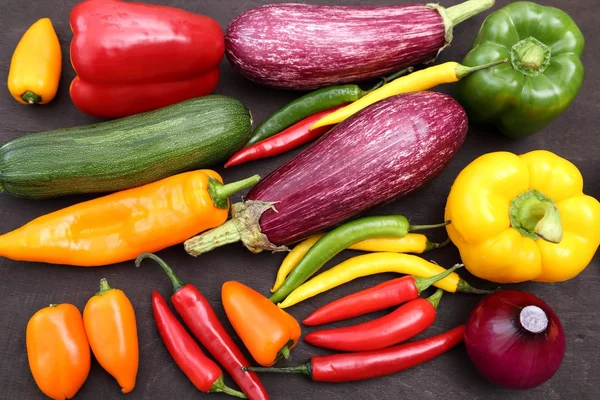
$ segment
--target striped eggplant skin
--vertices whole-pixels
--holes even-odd
[[[259,223],[260,230],[273,245],[284,246],[300,241],[315,233],[323,231],[376,206],[393,201],[414,191],[439,176],[453,158],[464,141],[468,130],[468,119],[465,111],[452,97],[438,92],[420,92],[391,97],[366,108],[334,128],[326,136],[274,171],[253,187],[246,198],[246,202],[257,201],[275,204],[276,210],[268,209],[260,216]],[[262,250],[275,248],[267,244]]]
[[[438,9],[422,4],[387,6],[331,6],[286,3],[262,6],[245,12],[232,21],[226,31],[226,53],[230,63],[248,79],[273,88],[297,90],[309,90],[333,84],[355,82],[378,77],[409,67],[433,60],[441,49],[448,43],[445,23]]]

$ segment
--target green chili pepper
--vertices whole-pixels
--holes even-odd
[[[270,300],[275,303],[283,301],[287,296],[315,273],[327,262],[343,250],[361,241],[377,237],[400,238],[406,236],[408,232],[443,227],[448,223],[433,225],[411,226],[406,217],[397,215],[366,217],[348,222],[330,231],[321,237],[310,249],[288,276],[282,285],[271,295]]]
[[[277,111],[270,117],[259,125],[246,144],[247,147],[272,136],[278,133],[299,121],[313,114],[330,109],[334,107],[353,102],[385,84],[399,77],[411,72],[413,68],[409,67],[381,80],[377,85],[367,91],[363,91],[358,85],[353,84],[333,86],[319,89],[309,93],[293,101]]]
[[[483,24],[472,48],[462,63],[468,67],[506,58],[512,62],[499,65],[488,70],[481,70],[455,84],[456,97],[466,110],[471,121],[481,123],[494,123],[503,134],[515,138],[525,137],[539,131],[547,126],[567,109],[578,93],[583,81],[584,69],[580,59],[584,48],[584,38],[579,28],[569,15],[557,8],[541,6],[531,2],[515,2],[489,15]]]

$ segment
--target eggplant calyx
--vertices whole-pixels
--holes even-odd
[[[440,15],[443,21],[445,29],[445,45],[439,49],[437,55],[447,47],[450,46],[453,39],[453,28],[462,22],[494,6],[496,0],[468,0],[457,5],[447,8],[435,3],[426,4],[426,7],[436,10]]]
[[[261,215],[267,210],[273,208],[274,203],[249,200],[249,201],[233,204],[231,207],[232,218],[220,226],[187,240],[183,245],[187,253],[195,257],[221,246],[241,241],[251,252],[258,253],[264,250],[279,251],[290,251],[286,246],[277,246],[270,242],[266,236],[261,232],[259,222]]]

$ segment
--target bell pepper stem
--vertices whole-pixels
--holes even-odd
[[[413,277],[414,281],[414,285],[415,285],[419,293],[421,293],[437,282],[445,278],[451,274],[456,270],[464,266],[463,264],[457,264],[442,273],[433,276],[428,278],[423,278]]]
[[[291,367],[283,367],[279,368],[275,367],[242,367],[242,370],[246,371],[259,372],[287,373],[291,373],[302,374],[308,376],[312,376],[311,369],[311,365],[310,361],[300,365]]]
[[[495,4],[495,0],[469,0],[459,4],[446,9],[446,13],[447,17],[453,26],[455,26],[476,15],[490,8]]]
[[[445,227],[446,226],[450,224],[450,221],[444,221],[446,222],[440,224],[424,225],[410,225],[408,230],[410,232],[424,230],[439,228]]]
[[[233,389],[224,384],[224,380],[222,374],[213,384],[210,392],[215,393],[222,393],[230,395],[234,397],[246,399],[248,397],[243,393]]]
[[[208,189],[209,194],[215,206],[222,209],[227,209],[229,205],[228,198],[232,195],[242,190],[253,186],[261,180],[260,175],[253,175],[251,177],[224,185],[217,180],[211,177],[209,178]]]
[[[468,283],[462,279],[460,279],[457,288],[456,292],[475,294],[487,295],[495,293],[501,290],[501,288],[499,287],[495,289],[491,290],[486,290],[478,289],[473,287]]]
[[[444,291],[441,289],[437,289],[435,293],[434,291],[434,294],[427,298],[427,301],[431,303],[436,310],[443,295]]]
[[[514,44],[511,49],[511,62],[514,69],[528,76],[534,77],[544,72],[550,64],[551,60],[551,48],[533,37],[528,37]]]
[[[439,243],[435,242],[430,242],[432,241],[427,240],[425,251],[428,251],[445,247],[449,244],[451,243],[450,237],[443,242]]]
[[[29,104],[37,104],[41,102],[42,101],[42,97],[31,91],[25,91],[21,96],[22,100],[28,103]]]
[[[509,214],[512,227],[516,229],[524,236],[536,240],[540,238],[552,243],[560,243],[563,237],[562,225],[559,211],[554,202],[546,196],[534,189],[524,192],[511,201]]]
[[[136,258],[135,263],[136,267],[139,267],[143,259],[150,258],[161,266],[164,271],[169,279],[172,285],[174,293],[181,289],[185,284],[175,275],[173,271],[166,262],[159,257],[151,253],[142,253]]]
[[[94,295],[99,296],[100,296],[109,291],[112,290],[107,281],[104,277],[100,281],[99,287],[99,291]]]
[[[504,63],[508,63],[509,59],[505,57],[504,59],[472,67],[467,67],[459,64],[455,69],[456,78],[459,80],[475,72],[495,66]]]

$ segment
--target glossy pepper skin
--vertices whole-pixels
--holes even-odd
[[[278,368],[270,367],[258,367],[244,368],[249,371],[304,374],[314,381],[338,383],[370,379],[394,374],[427,362],[447,352],[464,341],[465,326],[461,325],[446,332],[419,340],[382,349],[349,353],[341,353],[322,356],[313,356],[306,362],[298,366]]]
[[[115,378],[121,387],[122,393],[129,393],[134,389],[139,365],[139,350],[136,318],[133,306],[123,291],[119,289],[114,289],[109,286],[105,278],[100,283],[100,291],[90,298],[83,311],[83,319],[86,332],[91,349],[99,363],[107,372]]]
[[[150,253],[144,253],[137,257],[135,263],[138,268],[144,259],[149,258],[159,264],[171,282],[173,289],[171,300],[175,309],[191,332],[216,360],[229,374],[246,396],[251,400],[267,400],[269,397],[257,374],[242,370],[242,367],[248,365],[248,361],[222,325],[207,298],[192,284],[185,284],[176,276],[171,268],[159,257]]]
[[[72,398],[79,390],[87,379],[90,369],[91,356],[90,349],[81,314],[75,306],[70,304],[58,304],[44,308],[35,313],[28,322],[26,330],[26,341],[27,353],[30,369],[37,385],[45,395],[55,400],[63,400]]]
[[[62,67],[62,54],[59,41],[50,19],[42,18],[35,22],[25,33],[19,42],[14,52],[11,62],[8,79],[8,88],[13,97],[22,104],[47,104],[55,98],[58,88]]]
[[[442,289],[438,289],[435,293],[427,299],[417,298],[400,306],[395,310],[379,318],[358,324],[335,328],[314,331],[305,336],[304,340],[312,345],[339,351],[367,351],[381,349],[401,343],[419,334],[433,324],[436,318],[437,307],[443,294]]]
[[[197,170],[176,175],[139,187],[115,193],[71,206],[40,217],[15,230],[0,236],[0,255],[14,260],[81,266],[101,266],[135,259],[142,252],[160,250],[182,242],[199,232],[222,224],[227,220],[229,205],[228,196],[258,181],[258,176],[228,185],[221,185],[222,179],[216,172],[209,170]]]
[[[222,303],[228,318],[236,332],[257,363],[263,366],[272,366],[281,358],[289,358],[290,350],[296,346],[301,334],[301,329],[299,324],[291,315],[279,308],[260,293],[239,282],[230,281],[223,284],[222,289]]]
[[[540,282],[558,282],[574,278],[590,263],[600,243],[600,203],[594,198],[583,193],[583,178],[577,167],[567,160],[547,151],[537,150],[519,156],[508,152],[497,152],[485,154],[472,162],[457,177],[448,196],[445,215],[452,222],[446,228],[453,243],[458,247],[464,265],[473,275],[486,280],[502,283],[522,282],[532,280]]]
[[[462,264],[458,264],[453,267],[440,274],[427,278],[421,278],[410,276],[410,275],[390,280],[370,288],[343,297],[323,306],[311,313],[308,317],[303,320],[303,324],[309,326],[319,325],[323,324],[352,318],[369,313],[386,309],[418,298],[421,293],[432,285],[448,276],[457,269],[462,267]]]
[[[512,62],[497,66],[492,69],[478,71],[455,85],[455,95],[465,109],[472,122],[494,124],[504,134],[510,137],[519,138],[534,134],[547,126],[568,108],[578,93],[583,82],[584,68],[580,59],[584,49],[584,36],[571,17],[557,8],[543,6],[530,2],[514,2],[490,15],[483,24],[471,50],[463,61],[464,65],[472,66],[508,57]]]
[[[218,66],[224,55],[225,46],[222,30],[216,21],[206,16],[196,14],[172,7],[116,0],[94,1],[89,0],[78,3],[71,11],[70,24],[74,34],[71,44],[71,62],[77,74],[71,85],[70,91],[71,99],[78,108],[94,117],[117,118],[152,110],[213,92],[219,80]]]
[[[176,363],[198,390],[206,393],[215,392],[223,392],[239,398],[246,398],[245,395],[226,386],[223,379],[223,374],[218,365],[204,354],[198,345],[188,333],[169,308],[166,301],[157,291],[152,291],[152,308],[158,331],[169,353],[173,358]]]

